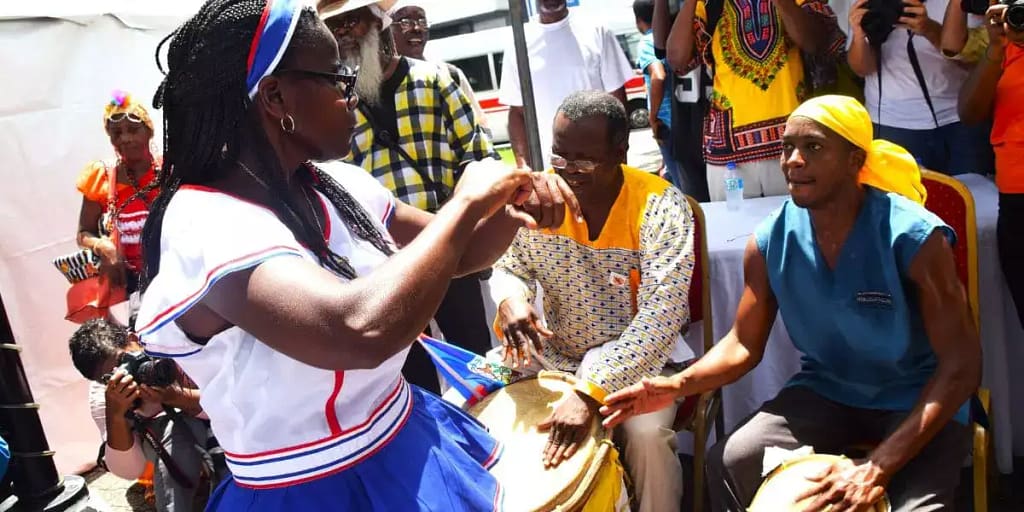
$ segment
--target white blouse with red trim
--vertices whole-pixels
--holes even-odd
[[[305,365],[275,350],[236,326],[224,331],[202,345],[193,342],[174,321],[199,301],[217,280],[232,272],[255,267],[271,258],[286,256],[316,260],[268,208],[213,190],[194,186],[182,186],[167,207],[162,228],[160,269],[144,295],[137,322],[144,347],[151,356],[173,357],[202,390],[202,406],[212,420],[214,432],[225,451],[232,474],[240,485],[258,488],[273,488],[297,484],[335,473],[360,462],[389,441],[400,429],[411,409],[412,396],[400,372],[407,352],[397,354],[373,370],[328,371]],[[395,198],[363,169],[339,162],[321,165],[361,203],[384,233],[394,211]],[[387,259],[367,241],[355,238],[326,198],[317,194],[329,220],[323,228],[332,250],[347,257],[359,275],[366,275]]]

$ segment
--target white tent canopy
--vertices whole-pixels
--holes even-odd
[[[158,42],[202,5],[198,0],[130,0],[118,1],[52,0],[45,2],[4,3],[0,10],[0,63],[5,75],[0,87],[0,239],[0,290],[37,403],[51,448],[55,450],[58,468],[63,474],[87,468],[95,459],[100,440],[87,406],[87,384],[72,366],[66,343],[76,326],[63,320],[67,283],[51,264],[51,259],[73,251],[81,196],[74,187],[78,173],[90,161],[114,156],[102,126],[102,110],[115,88],[130,91],[150,106],[152,95],[162,78],[153,59]],[[159,133],[160,112],[152,112]],[[158,132],[154,143],[160,147]]]

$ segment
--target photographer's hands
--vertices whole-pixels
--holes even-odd
[[[129,423],[126,414],[134,408],[135,401],[141,398],[139,386],[130,375],[121,370],[117,370],[107,383],[105,395],[106,407],[107,444],[112,449],[120,451],[128,451],[133,447],[135,440]]]
[[[167,406],[179,409],[186,414],[193,416],[198,415],[202,410],[199,401],[200,395],[198,390],[185,388],[179,385],[173,385],[165,387],[159,387],[144,385],[139,386],[141,399],[148,402],[160,403]]]
[[[986,12],[984,24],[989,36],[989,44],[985,56],[990,62],[1002,64],[1006,49],[1008,28],[1005,21],[1005,14],[1008,6],[1003,4],[997,4],[989,7]]]
[[[904,28],[916,34],[924,37],[937,49],[941,51],[941,40],[942,24],[929,17],[925,4],[920,0],[903,0],[904,8],[903,13],[898,20],[897,27]]]
[[[105,394],[107,412],[108,416],[112,413],[121,416],[134,409],[135,401],[141,398],[141,393],[139,385],[135,382],[132,376],[121,370],[117,370],[108,382]]]

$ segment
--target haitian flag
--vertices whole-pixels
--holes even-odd
[[[440,373],[452,388],[456,389],[466,400],[466,406],[471,406],[489,394],[510,383],[512,374],[509,368],[499,363],[486,361],[483,357],[461,348],[421,334],[418,340],[429,355]]]

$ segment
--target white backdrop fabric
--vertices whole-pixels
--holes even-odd
[[[113,157],[113,151],[102,127],[103,107],[114,89],[130,90],[149,107],[161,77],[153,58],[158,42],[199,7],[196,0],[133,0],[129,2],[95,2],[75,0],[24,3],[0,7],[0,66],[5,77],[0,83],[0,212],[0,290],[22,357],[51,449],[55,449],[58,468],[63,474],[87,469],[95,459],[100,440],[87,406],[87,384],[72,366],[66,343],[76,326],[63,320],[67,283],[51,263],[52,259],[76,249],[74,240],[81,197],[74,187],[77,175],[89,161]],[[156,146],[160,147],[160,112],[152,114],[157,127]]]

